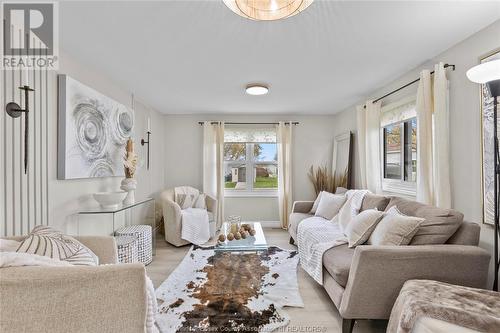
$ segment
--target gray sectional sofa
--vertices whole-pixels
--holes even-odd
[[[351,332],[356,319],[388,319],[393,305],[404,282],[411,279],[426,279],[479,288],[486,288],[490,254],[486,251],[478,247],[480,228],[478,224],[463,221],[463,214],[451,209],[442,209],[398,197],[391,197],[369,194],[364,197],[361,211],[376,208],[383,211],[395,205],[405,215],[421,217],[426,219],[408,246],[383,246],[363,245],[352,248],[342,245],[328,250],[323,257],[323,286],[343,318],[342,333]],[[290,242],[294,243],[297,238],[297,229],[300,222],[311,215],[312,201],[296,201],[289,219]]]

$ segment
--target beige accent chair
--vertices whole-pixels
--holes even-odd
[[[480,228],[478,224],[463,221],[463,214],[449,209],[446,214],[439,214],[433,219],[443,222],[442,229],[454,223],[457,224],[454,234],[444,244],[434,245],[383,246],[363,245],[351,249],[346,245],[337,246],[325,252],[323,256],[323,286],[343,318],[342,333],[351,333],[355,319],[388,319],[396,299],[403,285],[407,280],[418,279],[433,280],[476,288],[487,288],[487,282],[490,254],[478,246],[479,242]],[[429,214],[442,209],[396,197],[385,197],[377,195],[368,195],[364,198],[361,210],[376,208],[381,211],[388,209],[394,201],[415,213],[406,212],[406,214],[432,219]],[[313,216],[310,212],[314,201],[296,201],[293,206],[289,225],[290,243],[296,243],[298,225],[306,218]]]
[[[189,244],[189,242],[181,238],[182,223],[181,222],[181,208],[175,201],[174,189],[170,189],[162,192],[160,196],[160,200],[162,205],[164,222],[165,236],[165,240],[169,243],[177,247]],[[212,238],[215,236],[216,228],[217,206],[217,200],[209,195],[206,195],[206,203],[209,219],[210,234]],[[198,194],[200,193],[198,189],[192,187],[188,187],[193,194]]]
[[[139,263],[96,266],[50,267],[12,267],[0,269],[0,333],[28,332],[38,333],[43,332],[62,333],[83,331],[109,333],[120,332],[129,333],[144,332],[147,311],[146,276],[144,265]],[[98,256],[101,264],[117,264],[117,256],[115,238],[106,236],[74,237],[88,247]],[[25,237],[13,237],[8,239],[21,240]]]

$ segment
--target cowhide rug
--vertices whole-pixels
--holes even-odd
[[[268,332],[288,324],[289,318],[283,308],[285,306],[304,307],[299,293],[297,277],[298,256],[296,251],[283,250],[277,247],[270,247],[267,252],[251,253],[215,253],[213,248],[192,247],[189,252],[177,268],[161,285],[156,291],[159,312],[156,317],[156,322],[161,333],[181,332]]]

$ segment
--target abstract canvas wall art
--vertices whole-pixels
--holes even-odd
[[[69,179],[120,176],[124,176],[123,159],[126,142],[132,135],[134,119],[132,110],[72,78],[66,75],[58,75],[58,179]]]
[[[492,225],[494,224],[494,160],[493,137],[493,99],[485,84],[481,86],[480,97],[481,117],[481,148],[482,192],[483,216],[483,222]],[[487,62],[496,59],[500,59],[500,50],[496,50],[480,60],[481,63]],[[500,130],[500,121],[498,121],[498,127]]]

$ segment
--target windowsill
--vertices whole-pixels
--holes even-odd
[[[225,190],[224,197],[238,198],[242,198],[249,197],[249,198],[256,197],[278,197],[278,193],[277,190],[267,190],[255,191],[235,190]]]
[[[382,184],[382,190],[384,194],[391,195],[402,196],[411,199],[416,199],[416,183],[412,182],[407,182],[389,179],[383,179]]]

